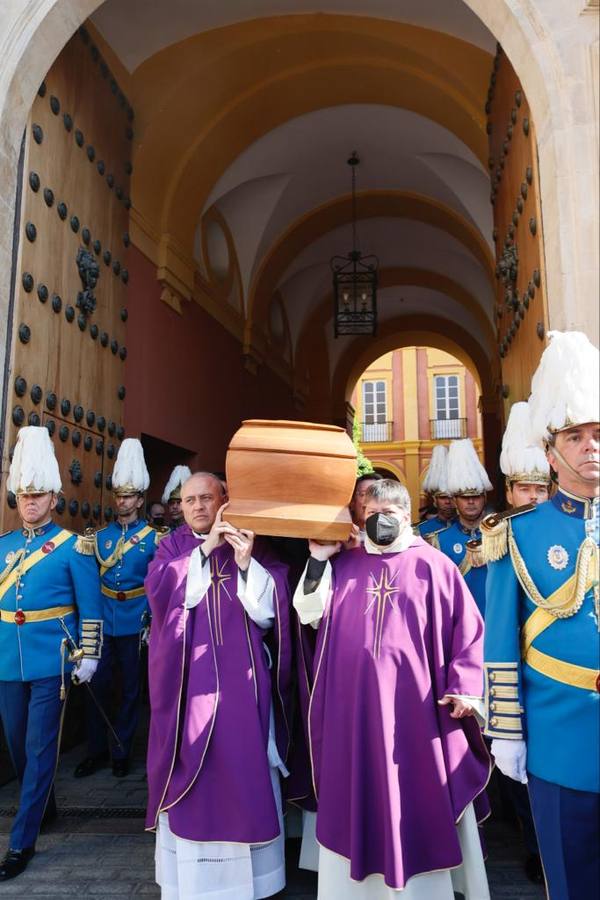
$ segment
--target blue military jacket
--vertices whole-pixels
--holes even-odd
[[[160,536],[158,532],[143,519],[124,527],[115,521],[96,533],[97,558],[100,565],[102,587],[104,628],[106,634],[118,637],[140,633],[144,625],[143,619],[149,609],[144,588],[144,582],[149,564],[154,556]],[[121,552],[117,549],[121,539]],[[111,565],[105,566],[106,561]]]
[[[489,565],[485,643],[486,698],[486,732],[490,737],[527,740],[527,769],[543,780],[577,790],[600,791],[600,649],[598,585],[598,501],[583,500],[559,490],[555,497],[526,514],[510,519],[503,556]]]
[[[92,547],[83,553],[83,539],[52,522],[39,528],[15,530],[0,536],[0,681],[30,681],[61,674],[61,646],[64,636],[59,619],[60,615],[74,640],[80,642],[88,656],[99,659],[102,642],[102,609],[98,569]],[[66,662],[65,672],[73,667]]]
[[[477,528],[472,530],[464,528],[457,518],[450,526],[428,536],[428,541],[452,560],[459,568],[475,600],[481,615],[485,617],[486,601],[486,585],[487,565],[473,566],[466,547],[468,541],[481,539],[481,531]]]
[[[426,519],[415,526],[415,532],[424,537],[428,534],[441,531],[447,529],[453,523],[450,523],[446,520],[441,519],[438,515],[430,519]]]

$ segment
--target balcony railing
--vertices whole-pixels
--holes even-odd
[[[467,418],[454,418],[452,419],[434,419],[430,420],[430,431],[432,440],[444,440],[462,438],[467,436]]]
[[[361,440],[363,443],[388,442],[392,441],[393,421],[387,422],[371,423],[361,422]]]

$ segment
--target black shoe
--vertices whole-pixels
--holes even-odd
[[[129,761],[126,759],[120,759],[116,760],[113,760],[112,768],[112,772],[114,776],[119,778],[126,777],[129,773]]]
[[[94,757],[87,757],[80,763],[76,767],[74,771],[74,778],[81,778],[90,776],[102,768],[106,767],[108,764],[108,754],[102,754]]]
[[[0,880],[8,880],[16,877],[24,871],[35,852],[35,847],[30,847],[19,850],[9,849],[4,858],[0,863]]]
[[[535,884],[544,884],[544,879],[543,870],[539,854],[531,853],[526,860],[524,864],[524,871],[529,881]]]

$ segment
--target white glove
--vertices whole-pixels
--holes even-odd
[[[525,783],[528,781],[526,768],[527,750],[525,740],[492,739],[491,752],[500,771],[506,776],[518,782]]]
[[[95,659],[85,657],[76,664],[73,670],[73,675],[78,683],[90,682],[97,669],[99,660]]]

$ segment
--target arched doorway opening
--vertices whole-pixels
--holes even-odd
[[[504,64],[494,49],[498,37],[522,69],[534,106],[555,102],[547,88],[558,76],[538,49],[523,61],[525,23],[510,9],[501,21],[496,4],[482,2],[415,5],[402,19],[396,8],[356,8],[353,16],[342,16],[325,1],[319,15],[292,15],[288,0],[265,0],[250,18],[233,4],[212,19],[184,0],[173,17],[160,0],[145,3],[143,28],[133,5],[55,0],[33,18],[19,20],[20,37],[4,60],[3,116],[21,128],[41,78],[47,73],[47,93],[35,98],[29,126],[46,122],[41,145],[27,128],[21,203],[13,270],[13,336],[7,347],[13,373],[95,416],[113,422],[117,433],[143,433],[174,446],[196,449],[196,463],[221,470],[227,439],[242,417],[257,415],[347,421],[347,386],[357,362],[372,354],[367,341],[332,340],[329,257],[347,248],[351,208],[344,160],[359,134],[363,145],[358,222],[362,245],[380,255],[380,340],[408,334],[413,343],[443,346],[471,361],[481,385],[486,444],[492,447],[502,419],[500,396],[521,391],[518,371],[508,384],[498,354],[498,337],[518,347],[520,335],[505,336],[516,308],[498,324],[498,291],[494,268],[505,234],[494,232],[490,206],[488,81]],[[51,306],[32,304],[22,279],[31,274],[34,293],[73,297],[82,274],[48,271],[41,249],[58,220],[36,204],[46,187],[65,197],[71,256],[86,229],[100,245],[99,310],[83,318],[72,303],[65,304],[84,341],[99,339],[75,355],[82,363],[103,347],[89,375],[66,387],[38,382],[41,375],[26,372],[26,344],[18,335],[21,324],[31,329],[30,352],[49,328],[50,340],[65,309],[40,330],[37,318]],[[59,67],[69,34],[92,13],[78,36],[93,70],[78,101],[79,119],[67,130],[74,99]],[[44,165],[53,153],[84,168],[80,183],[107,184],[116,218],[96,223],[92,189],[68,198],[70,187]],[[96,94],[115,104],[124,123],[114,167],[106,158],[109,127],[84,116]],[[11,433],[18,421],[45,420],[54,411],[16,400],[7,376],[4,413]],[[109,272],[119,280],[127,270],[127,304],[115,297],[115,322],[99,321]],[[554,140],[548,128],[540,146],[545,161],[552,158]],[[26,222],[39,223],[37,243],[23,238]],[[8,184],[15,182],[14,151],[7,143]],[[101,432],[92,439],[114,454],[117,446]],[[35,191],[28,180],[31,170],[40,177],[43,191]],[[184,86],[209,82],[215,90],[186,91]],[[105,385],[105,393],[84,390],[81,384]],[[551,266],[568,252],[562,247],[551,255]],[[505,89],[496,88],[500,120]],[[562,241],[565,231],[556,227],[550,239]],[[526,127],[522,110],[516,131]]]
[[[471,361],[467,365],[456,356],[438,347],[412,345],[406,340],[371,361],[352,384],[349,401],[359,428],[361,450],[377,471],[399,480],[408,488],[416,518],[424,499],[421,489],[423,476],[429,464],[433,448],[440,443],[446,446],[453,440],[470,437],[481,458],[485,459],[483,424],[481,413],[481,385]]]

